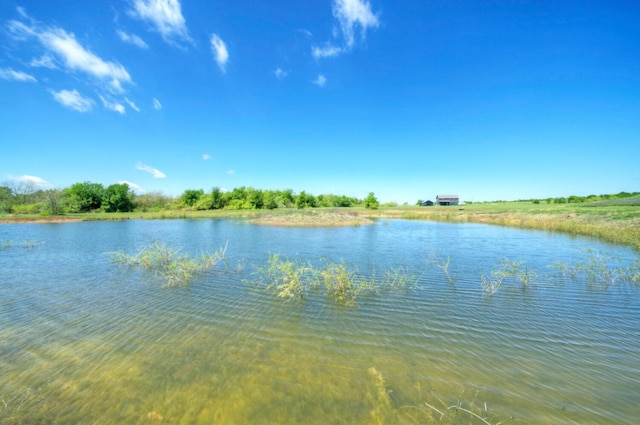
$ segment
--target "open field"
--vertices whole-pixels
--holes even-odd
[[[535,229],[562,232],[567,234],[593,237],[606,241],[631,246],[640,251],[640,206],[636,202],[584,204],[536,204],[529,202],[505,202],[473,204],[462,207],[453,206],[445,207],[418,207],[414,206],[382,207],[378,209],[352,208],[337,209],[243,210],[219,210],[197,211],[180,210],[155,212],[109,213],[90,213],[48,217],[23,215],[0,215],[0,223],[85,221],[102,220],[195,218],[252,218],[258,224],[297,226],[322,225],[328,226],[365,224],[367,218],[390,218],[424,220],[451,222],[473,222],[529,229]]]

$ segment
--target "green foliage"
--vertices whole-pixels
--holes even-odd
[[[196,190],[190,189],[186,189],[180,197],[179,200],[180,205],[186,207],[192,207],[204,196],[204,192],[202,189]]]
[[[87,182],[73,184],[70,188],[63,191],[68,211],[71,212],[87,212],[101,209],[104,190],[103,184]]]
[[[129,187],[125,182],[120,184],[114,184],[107,187],[104,192],[102,202],[103,209],[107,212],[129,212],[133,210],[133,203],[132,198],[133,194]]]
[[[157,242],[141,250],[138,254],[131,256],[123,252],[113,252],[109,254],[114,263],[131,267],[139,267],[145,270],[153,272],[157,276],[161,277],[165,282],[164,287],[173,287],[187,285],[191,283],[194,278],[203,273],[214,268],[224,258],[226,250],[226,246],[211,254],[203,254],[194,258],[186,254],[182,254],[179,250],[167,247],[164,243]]]
[[[365,197],[364,204],[365,208],[371,209],[375,209],[379,208],[379,202],[375,196],[373,192],[370,192],[367,197],[366,199]]]
[[[269,256],[267,266],[257,268],[257,273],[260,277],[261,282],[266,285],[267,290],[271,291],[279,297],[289,299],[304,299],[306,293],[308,289],[312,268],[309,263],[298,261],[294,261],[287,259],[281,259],[280,254],[273,254]]]
[[[295,202],[296,208],[300,209],[309,207],[312,208],[317,206],[316,198],[312,194],[307,194],[304,190],[295,197]]]
[[[257,282],[279,297],[289,299],[298,299],[303,300],[312,289],[323,289],[325,296],[339,304],[348,305],[355,305],[357,297],[364,292],[371,293],[376,293],[386,289],[392,289],[397,290],[410,288],[415,279],[405,268],[393,268],[386,271],[383,279],[376,280],[375,275],[368,277],[361,273],[356,267],[351,267],[344,261],[337,263],[325,261],[321,267],[314,267],[307,261],[295,261],[282,257],[278,254],[270,254],[266,267],[256,267]]]

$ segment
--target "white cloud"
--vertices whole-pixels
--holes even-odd
[[[349,50],[354,44],[354,34],[356,26],[360,27],[362,38],[364,38],[367,30],[370,28],[377,28],[379,25],[378,17],[372,12],[370,3],[366,0],[334,0],[332,7],[333,16],[337,19],[344,37],[346,46]]]
[[[158,110],[162,109],[162,105],[158,99],[154,98],[153,99],[153,108],[157,110]]]
[[[126,114],[126,111],[125,106],[119,103],[110,101],[106,99],[102,96],[100,96],[100,100],[102,101],[103,105],[105,108],[121,114],[122,115]]]
[[[231,175],[235,174],[235,170],[231,169],[229,169],[226,173],[226,174]]]
[[[46,54],[41,57],[36,59],[36,58],[32,59],[29,65],[32,67],[42,67],[52,69],[57,69],[57,67],[53,59],[50,55]]]
[[[61,90],[57,92],[53,90],[49,90],[54,97],[54,99],[60,103],[64,106],[70,109],[80,112],[86,112],[92,109],[93,103],[94,103],[92,99],[83,96],[75,89],[71,91],[67,90]]]
[[[288,74],[288,73],[280,68],[278,68],[274,71],[274,75],[279,79],[284,79]]]
[[[49,53],[57,55],[68,70],[82,72],[106,84],[110,91],[120,93],[124,91],[123,84],[131,83],[131,77],[125,68],[119,63],[104,60],[80,45],[72,33],[67,33],[64,29],[55,27],[43,27],[31,20],[31,26],[15,20],[9,22],[8,28],[16,39],[24,40],[35,37],[47,50],[46,57]],[[52,60],[47,59],[45,63],[52,64]]]
[[[29,74],[25,73],[21,71],[16,71],[10,68],[0,69],[0,79],[3,79],[11,81],[30,82],[37,82],[36,78]]]
[[[138,107],[137,106],[134,102],[129,99],[125,97],[125,101],[131,108],[137,112],[140,112],[140,108]]]
[[[325,47],[320,47],[314,46],[312,49],[312,54],[314,58],[320,58],[333,57],[338,55],[343,52],[342,48],[330,45],[323,46]]]
[[[202,159],[204,160],[208,160],[212,158],[211,157],[210,154],[208,154],[206,153],[202,155]]]
[[[222,39],[216,34],[212,34],[210,41],[213,54],[216,62],[223,73],[227,70],[225,68],[228,61],[229,57],[228,51],[226,45]]]
[[[127,184],[131,190],[137,194],[142,194],[146,192],[147,191],[140,186],[136,184],[126,180],[122,180],[117,182],[119,184]]]
[[[175,43],[176,39],[185,41],[191,43],[192,41],[189,35],[185,20],[182,14],[179,0],[132,0],[133,10],[130,11],[130,15],[148,22],[161,34],[164,40],[171,43]]]
[[[40,177],[36,176],[27,175],[17,176],[10,176],[9,174],[8,179],[13,182],[31,185],[33,187],[37,189],[48,189],[53,187],[53,185]]]
[[[144,40],[143,40],[138,36],[134,34],[129,34],[121,30],[117,29],[116,31],[118,35],[122,41],[133,45],[143,49],[148,49],[148,46]]]
[[[150,173],[153,177],[157,179],[161,179],[166,178],[166,175],[162,172],[157,169],[150,166],[144,164],[139,161],[135,164],[136,169]]]
[[[327,79],[322,75],[320,73],[316,79],[312,81],[312,82],[320,87],[324,87],[326,83]]]

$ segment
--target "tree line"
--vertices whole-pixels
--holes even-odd
[[[99,183],[87,182],[76,183],[67,188],[42,190],[38,188],[34,182],[26,181],[11,181],[0,185],[0,213],[55,215],[68,213],[103,212],[130,212],[134,211],[147,212],[177,209],[200,210],[231,209],[266,209],[289,208],[338,207],[350,207],[363,206],[367,208],[376,208],[380,205],[372,191],[364,200],[342,195],[326,194],[314,195],[306,192],[294,193],[292,189],[282,190],[262,190],[244,186],[228,191],[215,187],[208,193],[201,189],[187,189],[178,198],[170,197],[158,192],[135,194],[125,182],[106,186]]]

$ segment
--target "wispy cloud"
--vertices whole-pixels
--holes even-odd
[[[150,166],[144,164],[139,161],[138,161],[135,166],[136,169],[150,173],[153,177],[157,179],[161,179],[166,178],[166,175],[162,172],[157,169]]]
[[[11,68],[0,69],[0,79],[12,81],[27,82],[37,82],[36,78],[31,75],[21,71],[16,71]]]
[[[138,36],[134,34],[130,34],[118,29],[117,28],[116,32],[122,41],[133,45],[143,49],[149,49],[147,43]]]
[[[320,87],[324,87],[327,81],[326,77],[320,74],[316,79],[312,81],[313,83],[314,84],[319,86]]]
[[[204,153],[206,154],[202,154],[202,159],[205,160],[210,160],[211,158],[210,154]]]
[[[187,29],[186,22],[182,14],[180,1],[176,0],[132,0],[133,9],[129,12],[131,16],[135,17],[148,22],[160,33],[165,41],[174,44],[179,41],[192,42]]]
[[[48,189],[53,187],[53,185],[47,181],[40,177],[36,176],[26,175],[18,176],[14,176],[8,175],[8,180],[12,182],[19,183],[31,186],[38,189]]]
[[[216,62],[223,73],[226,72],[226,65],[229,58],[229,54],[225,42],[216,34],[212,34],[210,39],[211,47]]]
[[[378,17],[372,12],[370,3],[366,0],[334,0],[332,7],[333,16],[336,18],[340,26],[347,48],[351,48],[354,44],[355,37],[354,34],[356,27],[360,27],[361,35],[364,40],[367,30],[371,28],[377,28],[379,25]]]
[[[45,54],[39,58],[35,58],[30,61],[29,65],[32,67],[42,67],[52,69],[57,69],[57,67],[55,63],[53,58],[49,54]]]
[[[225,172],[229,175],[231,175],[235,174],[235,170],[231,169],[230,169]]]
[[[152,99],[153,103],[153,107],[155,110],[159,110],[162,109],[162,105],[158,99],[154,98]]]
[[[352,49],[355,43],[355,32],[359,28],[361,35],[361,39],[365,39],[367,30],[379,27],[379,21],[378,16],[372,12],[370,3],[366,0],[334,0],[332,6],[332,13],[334,18],[337,22],[337,28],[334,29],[334,37],[341,39],[340,42],[343,46],[339,47],[331,43],[326,43],[323,47],[315,46],[312,47],[312,56],[317,59],[322,58],[334,57],[347,52]]]
[[[103,105],[106,109],[111,110],[120,114],[123,115],[127,112],[125,108],[122,104],[105,99],[103,96],[99,96],[101,101],[102,101]]]
[[[131,190],[137,194],[142,194],[146,192],[146,190],[142,188],[142,187],[136,184],[126,180],[121,180],[116,183],[121,184],[127,184]]]
[[[125,101],[129,106],[130,107],[137,112],[140,112],[140,108],[138,107],[137,106],[134,102],[129,99],[125,97]]]
[[[92,109],[93,103],[94,103],[92,99],[83,96],[75,89],[71,91],[67,90],[61,90],[57,92],[53,90],[49,90],[52,95],[53,95],[54,99],[64,106],[70,109],[80,112],[86,112]]]
[[[278,68],[274,71],[274,75],[279,79],[284,79],[288,74],[288,73],[280,68]]]
[[[49,56],[45,63],[50,67],[54,63],[50,55],[55,55],[68,70],[81,72],[105,84],[110,91],[120,93],[124,92],[123,85],[131,83],[131,77],[125,68],[119,63],[105,60],[83,47],[76,39],[73,33],[67,33],[63,28],[42,26],[30,18],[29,24],[15,20],[9,21],[8,28],[11,34],[18,40],[37,39],[46,50],[45,56]]]
[[[312,47],[312,56],[315,58],[320,58],[333,57],[338,55],[343,52],[342,48],[331,45],[327,45],[323,47],[318,47],[316,46]]]

